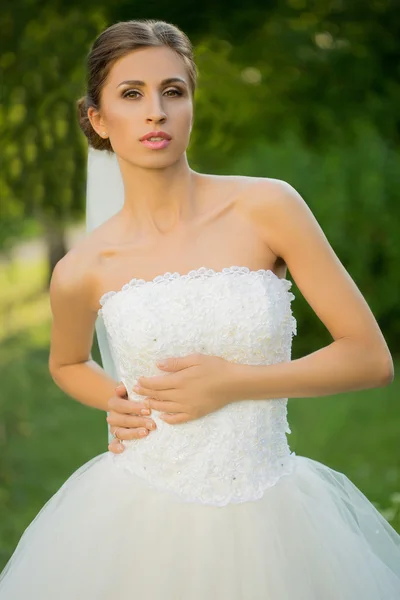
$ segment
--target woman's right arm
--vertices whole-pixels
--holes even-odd
[[[49,361],[49,371],[55,383],[67,394],[82,404],[105,411],[109,411],[115,422],[117,416],[113,414],[117,407],[119,422],[124,426],[118,428],[118,436],[124,439],[130,439],[141,437],[139,429],[150,429],[154,423],[152,419],[139,416],[141,409],[145,408],[142,403],[133,403],[115,392],[120,383],[107,374],[92,358],[91,354],[97,311],[94,298],[96,287],[92,269],[85,259],[77,252],[73,250],[58,262],[53,272],[50,284],[50,303],[53,317],[52,322]]]

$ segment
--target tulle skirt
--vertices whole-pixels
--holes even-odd
[[[219,507],[182,501],[171,493],[158,491],[139,478],[116,467],[111,453],[107,452],[94,458],[78,469],[45,505],[23,534],[14,553],[0,576],[0,600],[108,600],[115,598],[139,600],[400,600],[400,537],[363,494],[347,477],[312,459],[296,455],[294,472],[284,476],[258,500]]]

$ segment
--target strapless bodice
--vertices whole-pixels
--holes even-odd
[[[296,333],[296,320],[292,314],[291,303],[295,296],[289,291],[293,282],[279,278],[270,270],[251,271],[246,267],[229,267],[218,272],[204,267],[185,274],[167,273],[149,281],[134,278],[120,290],[108,292],[101,297],[99,314],[103,319],[118,376],[127,388],[129,400],[144,400],[131,390],[140,376],[168,375],[156,367],[156,362],[164,358],[185,356],[196,352],[221,357],[232,362],[254,365],[264,365],[290,361],[292,338]],[[286,435],[290,430],[287,420],[287,398],[267,400],[248,399],[230,404],[215,412],[199,419],[178,425],[170,425],[161,420],[157,411],[151,411],[158,428],[145,438],[125,442],[126,448],[122,454],[113,456],[116,465],[143,478],[155,488],[176,493],[182,500],[222,506],[231,503],[259,499],[268,487],[275,484],[281,476],[291,472],[294,453],[290,452]]]

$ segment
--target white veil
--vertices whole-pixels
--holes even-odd
[[[112,152],[96,150],[89,146],[88,155],[86,197],[86,232],[88,233],[100,225],[116,213],[122,208],[124,200],[124,190],[122,177],[116,155]],[[103,368],[108,374],[118,381],[118,376],[112,356],[103,320],[100,315],[96,322],[96,332]],[[109,440],[113,438],[108,428]]]

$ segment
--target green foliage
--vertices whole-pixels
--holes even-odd
[[[0,184],[2,190],[1,207],[0,248],[5,246],[10,237],[21,231],[21,219],[33,216],[40,220],[50,218],[66,221],[82,213],[83,203],[86,145],[78,126],[75,102],[84,92],[84,61],[90,42],[105,25],[104,19],[98,11],[87,14],[77,9],[61,15],[50,7],[45,6],[39,11],[33,10],[23,25],[17,44],[2,54],[0,59],[7,76],[6,92],[0,115],[0,133],[4,147]],[[12,13],[1,16],[4,22]]]
[[[306,148],[300,139],[291,131],[287,132],[280,142],[255,142],[253,148],[234,162],[231,168],[232,173],[276,178],[286,180],[301,193],[315,215],[334,250],[364,295],[380,325],[392,351],[397,352],[399,348],[400,330],[399,292],[400,288],[400,246],[399,242],[400,220],[400,157],[398,152],[389,147],[370,123],[359,121],[354,128],[353,142],[345,147],[332,144],[322,153]],[[295,342],[296,350],[302,353],[306,348],[310,349],[320,336],[327,343],[328,338],[310,308],[298,292],[298,300],[294,309],[302,325],[299,332],[299,345]]]
[[[0,248],[5,242],[10,223],[32,214],[41,219],[44,214],[62,220],[80,215],[83,209],[86,143],[77,125],[75,100],[84,93],[84,61],[90,45],[100,31],[113,22],[135,18],[159,18],[175,23],[188,33],[195,45],[200,74],[196,128],[191,146],[196,167],[230,170],[231,160],[249,149],[259,140],[279,140],[283,132],[294,131],[307,147],[317,147],[322,154],[332,147],[345,150],[359,119],[370,122],[388,147],[398,150],[400,125],[400,85],[396,73],[399,55],[399,12],[390,0],[370,3],[334,1],[308,2],[297,0],[249,0],[246,5],[234,0],[227,14],[225,5],[207,1],[194,14],[192,5],[182,0],[167,6],[160,1],[145,4],[126,0],[104,3],[53,0],[12,2],[5,0],[0,19],[2,42],[0,65],[4,74],[4,97],[0,109],[0,130],[3,152],[3,167],[0,174],[1,212],[7,223],[0,228]]]
[[[89,0],[84,6],[77,2],[23,2],[17,11],[10,1],[0,16],[0,28],[4,35],[0,61],[5,74],[5,95],[0,110],[0,130],[4,150],[0,181],[1,193],[0,248],[7,248],[24,234],[24,220],[31,215],[46,224],[49,216],[61,223],[82,215],[84,209],[86,142],[76,123],[75,100],[84,93],[84,62],[91,42],[107,24],[128,18],[162,18],[178,24],[193,37],[199,73],[199,86],[196,98],[196,119],[188,155],[195,170],[225,173],[240,173],[286,179],[301,192],[320,222],[330,242],[372,307],[393,351],[398,351],[400,338],[399,201],[399,82],[390,68],[399,52],[399,41],[395,34],[400,14],[388,0],[365,7],[358,3],[284,1],[233,3],[229,14],[219,6],[203,3],[200,19],[182,9],[183,1],[167,9],[156,2],[149,6],[126,2],[101,4]],[[311,339],[327,340],[325,333],[301,298],[299,311],[304,327],[297,349],[310,348]]]

